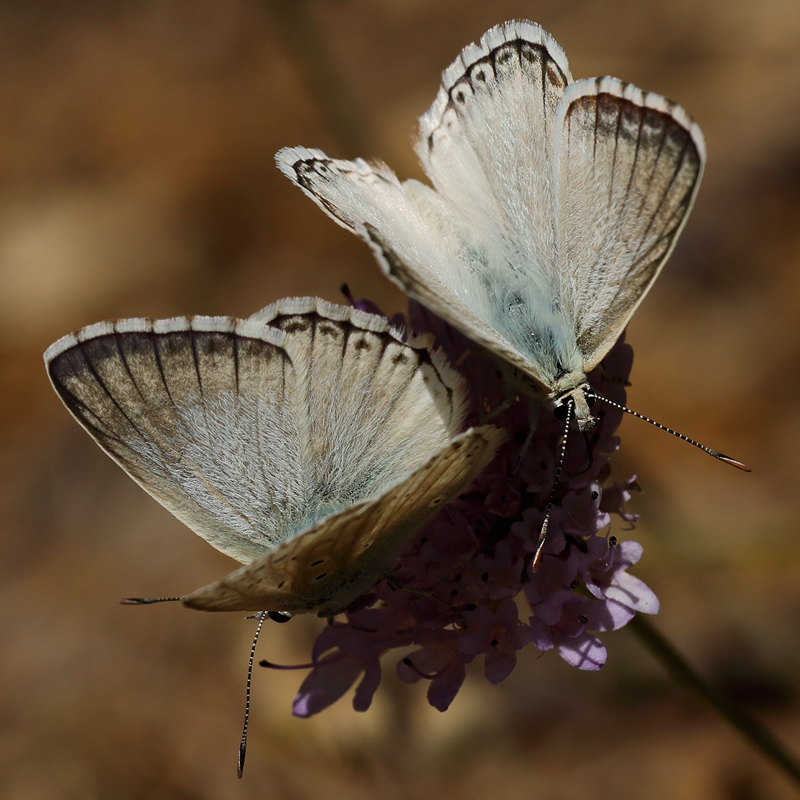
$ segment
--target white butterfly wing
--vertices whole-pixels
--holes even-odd
[[[483,244],[436,192],[414,180],[401,183],[385,165],[371,165],[361,159],[353,162],[331,159],[320,151],[303,148],[286,148],[277,153],[276,160],[281,170],[339,224],[357,234],[370,244],[384,273],[403,290],[525,375],[543,392],[548,386],[531,363],[498,331],[507,290],[493,285],[485,271],[490,256]]]
[[[609,77],[579,80],[569,86],[559,106],[554,141],[558,156],[556,171],[557,188],[558,266],[566,305],[574,316],[576,338],[584,360],[584,372],[594,368],[613,345],[662,268],[686,220],[699,185],[705,159],[705,148],[701,131],[684,110],[657,95],[647,93]]]
[[[332,616],[344,610],[348,604],[383,578],[409,535],[427,518],[464,490],[488,463],[505,437],[505,433],[489,425],[465,432],[446,445],[405,479],[374,499],[363,502],[328,518],[259,560],[192,594],[183,600],[188,607],[208,611],[268,610],[294,612],[316,610],[320,616]]]
[[[307,297],[277,302],[247,321],[196,317],[159,321],[129,320],[92,326],[57,342],[44,354],[52,383],[70,411],[108,454],[156,499],[213,546],[243,562],[252,562],[297,538],[322,521],[370,504],[406,482],[432,459],[441,459],[443,473],[432,479],[435,490],[449,499],[471,472],[475,451],[452,444],[465,414],[464,381],[430,347],[431,337],[416,337],[405,343],[383,318]],[[347,526],[350,545],[329,540],[325,546],[344,560],[335,575],[297,599],[285,598],[276,610],[352,590],[336,581],[353,579],[359,588],[386,566],[378,557],[393,550],[427,513],[426,482],[421,478],[419,500],[410,494],[391,503],[398,519],[384,518],[380,507]],[[352,536],[370,541],[370,555],[362,557]],[[483,429],[480,442],[496,442],[503,436]],[[335,539],[341,529],[332,523],[326,528]],[[479,446],[481,465],[488,444]]]
[[[309,524],[373,495],[398,482],[427,461],[438,448],[448,444],[461,428],[466,409],[466,391],[462,377],[448,366],[439,354],[431,351],[432,337],[413,338],[405,344],[384,318],[310,297],[279,301],[251,317],[282,331],[303,393],[308,399],[308,439],[311,455],[312,479],[308,490]]]
[[[226,554],[242,562],[252,561],[285,538],[302,499],[307,456],[300,433],[304,409],[296,394],[295,368],[283,347],[283,334],[256,323],[220,318],[193,317],[159,321],[136,319],[94,325],[58,341],[44,355],[52,384],[71,413],[105,451],[150,494],[197,534]]]
[[[558,44],[536,24],[513,22],[491,29],[477,45],[468,46],[443,75],[442,86],[433,105],[421,119],[416,150],[437,191],[411,180],[401,184],[387,167],[331,160],[319,152],[297,148],[280,151],[276,159],[281,170],[335,219],[370,242],[385,273],[405,291],[514,368],[516,375],[540,394],[549,394],[560,377],[581,368],[581,354],[576,346],[571,318],[559,305],[560,279],[556,264],[555,194],[551,179],[553,168],[551,133],[560,97],[571,78],[567,61]]]
[[[385,273],[406,292],[511,366],[513,376],[539,394],[551,397],[578,386],[612,346],[673,248],[697,191],[705,157],[701,131],[680,107],[611,78],[572,81],[564,51],[536,24],[516,20],[491,29],[477,45],[468,46],[445,72],[436,100],[421,120],[416,150],[437,191],[411,180],[401,184],[386,167],[327,159],[324,154],[299,148],[278,153],[279,167],[337,221],[367,239]]]
[[[477,44],[468,46],[443,74],[442,83],[433,105],[421,118],[415,151],[434,186],[495,256],[490,264],[491,280],[512,282],[514,277],[503,272],[522,273],[526,284],[533,283],[538,292],[557,297],[558,285],[553,283],[556,243],[554,220],[555,194],[550,178],[553,171],[551,139],[558,104],[571,78],[567,58],[555,40],[538,25],[520,20],[493,27]]]

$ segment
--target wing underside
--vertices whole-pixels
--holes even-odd
[[[393,559],[406,540],[421,523],[461,492],[490,461],[506,434],[496,428],[485,426],[462,433],[401,482],[378,497],[360,504],[331,517],[259,560],[194,593],[183,601],[186,605],[200,610],[221,611],[267,610],[297,612],[316,610],[320,616],[332,616],[342,611],[354,599],[380,581],[391,568]]]
[[[94,439],[130,476],[184,523],[218,549],[244,563],[264,554],[276,532],[260,514],[261,507],[287,505],[297,488],[297,479],[282,488],[264,477],[267,460],[295,457],[300,447],[296,431],[293,366],[282,346],[283,336],[277,331],[231,319],[194,317],[162,321],[129,320],[92,326],[53,345],[45,356],[51,381],[67,407]],[[269,428],[283,430],[271,453],[263,452],[263,432]],[[255,432],[245,439],[239,432],[245,427]]]
[[[524,356],[510,340],[518,333],[512,325],[508,337],[502,333],[507,305],[521,306],[520,295],[531,292],[523,280],[504,268],[507,281],[493,281],[492,263],[506,263],[505,258],[484,242],[460,220],[456,212],[433,190],[415,181],[400,184],[386,166],[329,159],[322,151],[294,148],[280,151],[276,158],[282,171],[338,223],[357,234],[371,245],[385,274],[405,292],[421,302],[482,346],[526,375],[541,393],[547,393],[548,384],[532,361]]]
[[[533,392],[548,397],[579,385],[610,348],[649,289],[676,242],[697,191],[705,157],[702,133],[684,110],[661,97],[609,78],[572,81],[564,51],[538,25],[517,21],[494,27],[475,45],[468,46],[444,73],[440,90],[430,109],[421,117],[416,149],[435,190],[411,180],[401,184],[386,166],[331,160],[321,152],[298,148],[282,150],[276,158],[282,171],[338,222],[369,242],[385,274],[406,292],[514,369]]]
[[[617,339],[667,259],[686,220],[699,185],[706,153],[700,129],[678,105],[612,78],[578,80],[569,87],[559,107],[556,133],[558,202],[557,217],[559,268],[565,301],[574,317],[576,339],[583,355],[585,372],[595,367]]]
[[[413,338],[407,343],[383,318],[308,297],[279,301],[247,321],[202,317],[101,323],[62,339],[47,351],[46,360],[53,385],[73,415],[114,460],[164,506],[219,550],[248,563],[327,517],[381,493],[404,479],[456,436],[466,411],[463,381],[431,347],[430,337]]]

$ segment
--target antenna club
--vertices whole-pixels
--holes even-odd
[[[718,453],[716,457],[720,460],[740,470],[748,473],[753,472],[751,468],[743,463],[736,460],[723,454]]]
[[[146,605],[165,602],[179,602],[185,599],[182,597],[168,597],[166,598],[124,598],[119,601],[121,605]]]
[[[239,754],[237,765],[237,778],[241,779],[243,775],[243,770],[245,761],[246,751],[246,742],[242,742],[240,745]]]

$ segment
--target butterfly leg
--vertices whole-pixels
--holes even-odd
[[[466,359],[471,356],[480,355],[480,351],[476,348],[468,347],[458,358],[454,365],[456,368],[460,368],[463,364]]]
[[[558,487],[566,451],[566,447],[571,419],[573,415],[575,404],[573,399],[569,398],[566,403],[566,410],[564,430],[552,488],[548,502],[545,509],[544,519],[542,523],[531,568],[534,573],[538,570],[547,534],[552,509]]]
[[[604,367],[602,363],[595,368],[604,378],[615,383],[620,384],[625,387],[628,387],[632,386],[632,383],[626,379],[615,376],[610,374]]]
[[[528,407],[529,424],[529,428],[527,436],[520,449],[517,463],[514,469],[514,474],[518,471],[530,445],[534,434],[538,425],[539,416],[541,405],[535,398],[526,398]]]
[[[518,395],[517,390],[512,388],[504,400],[497,406],[493,409],[488,410],[486,414],[482,417],[478,423],[478,425],[484,425],[509,408],[517,399]]]

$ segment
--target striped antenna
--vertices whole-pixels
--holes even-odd
[[[545,515],[544,520],[540,529],[539,537],[535,553],[532,562],[532,571],[536,572],[539,566],[549,524],[550,516],[560,478],[565,455],[570,423],[574,407],[574,402],[570,397],[566,404],[566,415],[562,440],[558,462],[551,491],[545,511]]]
[[[700,449],[713,457],[738,469],[747,472],[751,472],[751,468],[743,463],[710,448],[647,417],[622,405],[597,394],[592,389],[590,394],[587,392],[588,397],[593,397],[614,407],[638,418]]]
[[[238,757],[237,768],[237,778],[242,778],[246,752],[250,708],[251,690],[251,684],[255,652],[258,639],[263,625],[266,619],[273,617],[269,612],[260,612],[253,617],[258,619],[258,625],[252,642],[249,660],[246,684],[246,698],[244,722]]]

